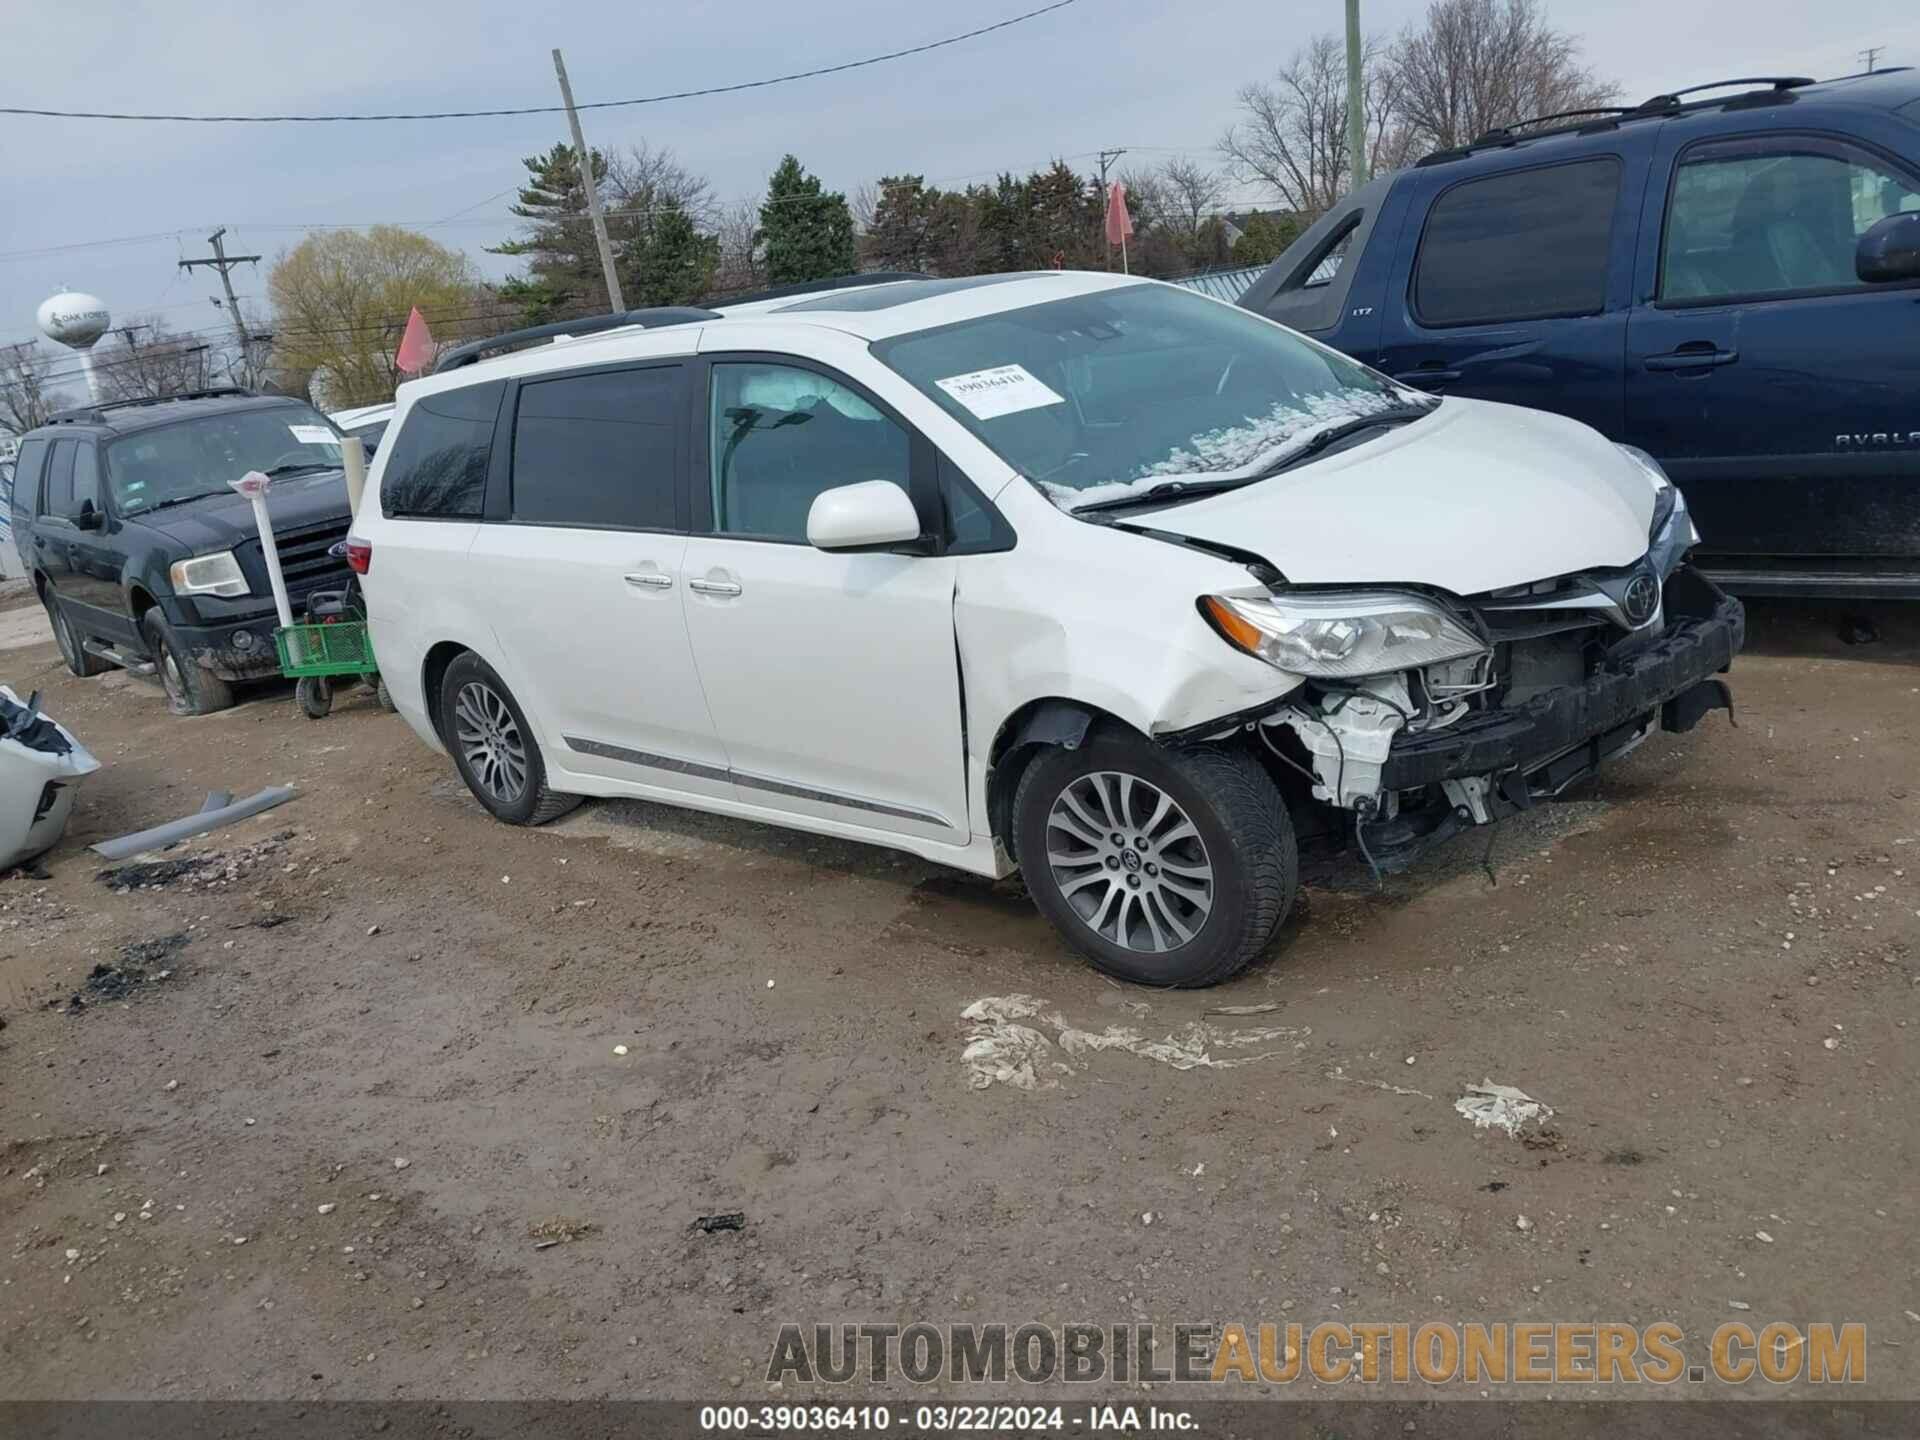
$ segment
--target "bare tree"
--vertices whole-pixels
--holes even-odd
[[[677,205],[698,228],[705,229],[712,224],[718,206],[708,181],[680,163],[670,148],[653,149],[643,142],[606,156],[605,201],[611,226],[616,232],[644,231],[652,215],[667,205]]]
[[[1130,172],[1122,177],[1127,187],[1129,207],[1146,224],[1163,228],[1190,242],[1221,209],[1229,188],[1227,175],[1185,157],[1175,157],[1149,172]]]
[[[44,423],[52,414],[67,404],[67,397],[57,388],[54,378],[57,357],[31,342],[0,348],[0,427],[20,435]]]
[[[1316,217],[1337,201],[1348,187],[1346,79],[1344,44],[1328,33],[1312,38],[1269,82],[1248,84],[1238,94],[1244,117],[1225,133],[1218,148],[1238,178],[1266,185],[1284,206],[1308,218]],[[1376,38],[1367,41],[1362,54],[1364,119],[1371,167],[1376,174],[1403,162],[1408,144],[1399,116],[1396,72],[1388,63],[1385,43]]]
[[[1618,86],[1601,80],[1581,62],[1579,39],[1551,27],[1537,0],[1435,0],[1422,25],[1408,28],[1394,43],[1387,59],[1398,85],[1398,101],[1405,124],[1431,147],[1446,148],[1467,144],[1495,128],[1542,116],[1603,106],[1618,96]]]
[[[153,398],[202,388],[207,381],[209,345],[204,341],[172,332],[154,317],[137,318],[117,326],[111,337],[98,348],[95,362],[104,396],[111,399]]]
[[[713,222],[713,231],[720,241],[720,258],[714,281],[715,292],[720,295],[744,293],[764,286],[766,271],[758,246],[759,214],[758,201],[743,200],[719,208]]]

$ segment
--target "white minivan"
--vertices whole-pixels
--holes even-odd
[[[1142,984],[1205,985],[1232,975],[1267,945],[1295,896],[1300,843],[1351,847],[1378,870],[1403,867],[1426,845],[1554,795],[1659,728],[1681,731],[1732,700],[1722,679],[1743,638],[1742,610],[1682,562],[1696,536],[1682,499],[1651,460],[1569,419],[1415,392],[1281,326],[1180,288],[1108,274],[1045,272],[803,288],[716,310],[662,309],[500,337],[449,353],[431,376],[403,385],[352,531],[377,653],[395,704],[424,741],[449,753],[482,805],[508,823],[541,824],[589,796],[636,796],[900,849],[989,877],[1020,871],[1039,909],[1102,969]]]

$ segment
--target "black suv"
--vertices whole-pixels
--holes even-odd
[[[349,570],[328,551],[346,535],[350,518],[337,428],[304,401],[227,389],[85,407],[62,412],[24,437],[18,454],[12,502],[13,541],[49,615],[63,658],[76,676],[95,675],[111,664],[159,675],[175,713],[205,714],[233,704],[233,683],[279,673],[272,635],[277,623],[262,547],[248,502],[228,484],[255,469],[275,479],[268,503],[287,589],[297,617],[310,592],[343,584]]]

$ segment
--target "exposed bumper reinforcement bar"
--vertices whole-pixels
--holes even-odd
[[[1656,710],[1665,729],[1684,732],[1713,708],[1733,709],[1729,690],[1716,676],[1729,666],[1744,644],[1744,608],[1696,571],[1684,567],[1666,585],[1667,631],[1651,644],[1591,676],[1584,685],[1544,691],[1512,707],[1482,712],[1441,730],[1397,736],[1381,773],[1382,789],[1407,790],[1458,778],[1522,772],[1534,794],[1555,792],[1631,742]]]

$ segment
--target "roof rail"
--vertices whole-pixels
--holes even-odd
[[[515,330],[455,347],[438,357],[431,373],[437,374],[478,362],[487,352],[537,340],[582,336],[623,328],[656,328],[721,319],[714,311],[694,307],[651,307],[574,320],[557,322]]]
[[[1740,86],[1769,86],[1770,92],[1748,98],[1751,104],[1783,95],[1788,91],[1819,82],[1805,76],[1766,76],[1729,79],[1659,94],[1634,107],[1611,107],[1563,112],[1496,128],[1465,144],[1433,151],[1414,163],[1416,168],[1442,164],[1467,157],[1479,149],[1505,146],[1570,133],[1588,133],[1631,121],[1668,116],[1688,107],[1682,97],[1712,90]],[[1693,105],[1741,104],[1741,96],[1724,101],[1695,101]],[[1535,130],[1526,127],[1545,125],[1557,120],[1577,120],[1581,122]]]
[[[236,386],[218,386],[158,396],[131,397],[65,409],[49,416],[48,424],[67,423],[72,424],[101,423],[107,411],[164,404],[174,402],[226,397],[255,397],[259,392]]]
[[[1634,113],[1636,107],[1597,107],[1563,111],[1513,122],[1505,126],[1493,128],[1471,142],[1468,149],[1510,143],[1522,137],[1516,132],[1555,121],[1579,118],[1604,117],[1613,118]]]
[[[1768,86],[1777,93],[1818,83],[1813,77],[1799,76],[1759,76],[1736,78],[1693,86],[1654,95],[1635,109],[1639,112],[1667,111],[1680,105],[1682,97],[1711,90],[1743,86]]]
[[[923,272],[878,271],[846,275],[785,285],[737,296],[707,297],[710,304],[733,306],[886,283],[925,280],[936,278]]]

